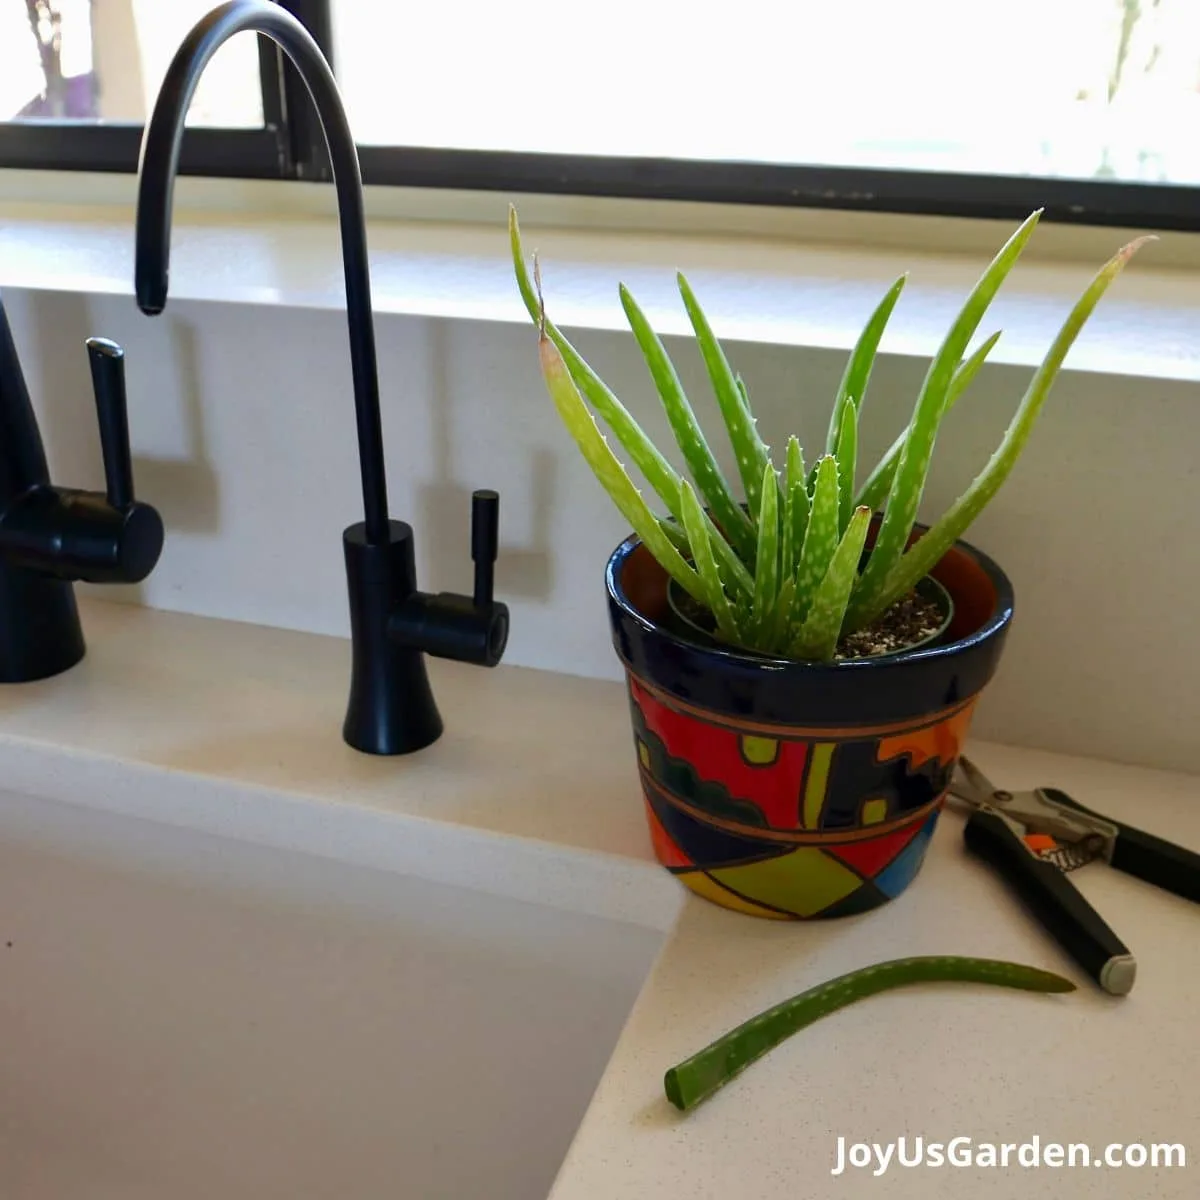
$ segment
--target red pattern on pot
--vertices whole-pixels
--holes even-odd
[[[731,908],[775,918],[831,917],[866,911],[897,895],[917,873],[935,826],[953,766],[971,716],[973,700],[908,728],[861,729],[832,738],[827,731],[765,731],[760,724],[689,710],[630,674],[628,681],[635,738],[652,839],[658,860],[694,892]]]

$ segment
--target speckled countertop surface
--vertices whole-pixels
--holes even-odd
[[[1200,1195],[1200,1039],[1196,998],[1200,991],[1200,908],[1096,863],[1072,877],[1138,957],[1139,979],[1130,996],[1115,1000],[1096,989],[1021,910],[998,879],[963,851],[962,816],[946,813],[918,880],[888,907],[859,917],[797,925],[755,920],[689,900],[639,999],[552,1192],[553,1200],[680,1196],[756,1200],[933,1197],[1180,1198]],[[1008,958],[1064,973],[1080,985],[1076,994],[1046,997],[970,985],[927,985],[876,996],[824,1019],[776,1049],[691,1114],[680,1115],[662,1098],[662,1072],[757,1011],[838,974],[891,957],[944,952]],[[980,744],[971,750],[993,777],[1017,788],[1053,781],[1105,812],[1200,848],[1200,780]],[[1094,1155],[1111,1143],[1183,1143],[1189,1156],[1185,1169],[901,1167],[892,1162],[881,1176],[853,1167],[836,1176],[839,1141],[886,1144],[922,1136],[926,1142],[1025,1143],[1037,1135],[1042,1142],[1088,1143]]]
[[[964,856],[959,815],[946,814],[917,883],[884,910],[836,922],[787,925],[730,914],[687,895],[653,862],[642,820],[624,701],[619,686],[502,666],[492,673],[440,662],[430,666],[448,732],[436,746],[408,760],[376,760],[348,750],[339,739],[348,668],[347,644],[333,639],[90,602],[83,607],[90,656],[78,668],[55,680],[0,691],[0,773],[11,790],[652,926],[668,934],[555,1184],[553,1200],[619,1200],[668,1196],[762,1198],[1027,1196],[1193,1200],[1200,1175],[1200,1056],[1200,909],[1097,864],[1073,877],[1140,959],[1137,987],[1121,1001],[1102,995],[1066,960],[988,870]],[[675,1114],[662,1095],[662,1071],[756,1011],[834,975],[881,959],[920,953],[968,953],[1011,958],[1065,972],[1082,985],[1073,996],[1045,997],[961,985],[925,987],[879,996],[829,1018],[781,1047],[688,1117]],[[1200,850],[1200,779],[977,743],[970,751],[993,777],[1014,788],[1054,783],[1101,811]],[[835,1177],[839,1136],[849,1143],[935,1142],[1024,1143],[1037,1136],[1044,1143],[1183,1143],[1189,1164],[1181,1168],[890,1167],[880,1176],[853,1166]]]

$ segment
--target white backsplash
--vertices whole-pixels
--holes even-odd
[[[340,532],[362,514],[345,320],[331,312],[180,302],[153,321],[138,314],[131,298],[9,291],[4,295],[58,484],[103,485],[83,339],[97,333],[125,344],[136,477],[140,496],[160,507],[169,530],[162,561],[145,585],[103,594],[173,610],[334,634],[349,633]],[[1200,626],[1194,617],[1200,585],[1200,385],[1071,373],[1061,378],[1018,470],[968,536],[1005,566],[1017,590],[1017,615],[999,675],[981,703],[975,731],[995,740],[1192,771],[1200,717]],[[626,530],[557,422],[540,378],[532,327],[383,316],[376,323],[392,516],[414,524],[422,588],[470,590],[469,495],[474,486],[501,492],[501,548],[496,591],[513,609],[509,662],[591,676],[618,678],[605,612],[602,566]],[[795,428],[810,447],[822,439],[844,356],[825,351],[735,343],[728,348],[749,389],[766,439],[778,445]],[[994,447],[1032,372],[999,366],[986,368],[944,429],[924,512],[934,515],[953,499]],[[668,436],[636,347],[626,335],[582,332],[576,344],[657,438]],[[885,356],[876,367],[864,416],[865,454],[878,455],[901,426],[923,376],[924,362]],[[671,339],[684,381],[701,414],[714,412],[697,355],[687,342]]]

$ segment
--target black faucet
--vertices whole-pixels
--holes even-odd
[[[18,683],[47,678],[71,668],[84,656],[85,648],[72,582],[137,583],[150,574],[163,547],[163,524],[155,508],[134,499],[122,349],[108,339],[92,338],[86,344],[89,353],[107,485],[106,495],[51,485],[43,445],[4,306],[0,298],[0,683]]]
[[[424,653],[486,666],[498,664],[508,639],[508,607],[493,600],[493,568],[498,542],[498,495],[488,490],[473,493],[472,532],[475,584],[473,596],[422,593],[417,589],[412,528],[407,523],[389,520],[360,168],[356,147],[330,65],[301,22],[269,0],[232,0],[211,11],[189,32],[167,71],[142,141],[136,228],[136,298],[145,314],[159,314],[166,304],[172,195],[186,113],[201,74],[220,46],[237,33],[251,30],[274,40],[299,71],[319,115],[332,166],[339,211],[365,520],[347,528],[342,538],[348,579],[352,650],[350,697],[342,734],[350,746],[371,754],[400,754],[418,750],[436,740],[443,728],[427,677]]]

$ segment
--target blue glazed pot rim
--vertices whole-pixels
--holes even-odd
[[[916,718],[960,704],[978,693],[994,673],[1014,611],[1013,589],[1007,576],[989,556],[960,540],[931,573],[947,586],[955,601],[956,617],[949,634],[939,643],[879,657],[819,662],[775,658],[687,640],[641,608],[630,591],[655,592],[661,579],[662,604],[666,603],[666,575],[634,535],[620,543],[608,560],[605,576],[610,619],[616,651],[633,675],[671,695],[721,714],[785,725],[846,726]]]

